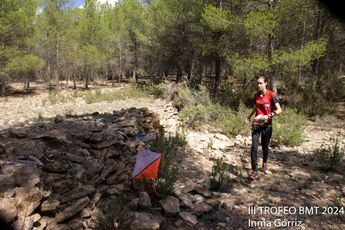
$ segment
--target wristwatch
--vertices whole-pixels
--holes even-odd
[[[276,112],[274,111],[268,115],[271,117],[272,117],[276,115]]]

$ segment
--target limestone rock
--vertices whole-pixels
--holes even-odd
[[[182,219],[183,219],[189,224],[193,226],[197,224],[198,222],[197,217],[194,215],[190,213],[186,212],[180,212],[179,214]]]
[[[179,200],[176,198],[172,196],[169,196],[164,199],[160,200],[159,202],[163,208],[166,213],[169,214],[175,214],[179,213],[180,209],[180,207]]]
[[[188,207],[192,207],[193,199],[193,195],[192,195],[188,193],[186,194],[182,194],[177,197],[181,200],[181,204],[184,206]]]
[[[42,193],[37,187],[31,188],[17,187],[15,190],[15,197],[16,205],[18,212],[18,218],[20,219],[24,219],[28,216],[31,215],[34,210],[40,205],[42,197]]]
[[[0,198],[0,215],[6,223],[9,223],[14,220],[14,219],[17,215],[17,211],[16,204],[15,200],[10,198]]]
[[[155,230],[160,228],[160,221],[150,213],[135,213],[135,219],[130,225],[130,229],[133,230]]]
[[[5,154],[6,154],[6,145],[0,142],[0,155]]]
[[[58,214],[56,216],[54,221],[57,223],[60,223],[72,217],[82,210],[83,209],[89,204],[90,200],[87,196],[76,201],[75,203],[68,207]]]
[[[212,206],[211,206],[204,202],[197,202],[199,203],[195,203],[192,208],[192,212],[197,215],[201,215],[201,214],[209,212],[211,209],[212,211]]]
[[[9,129],[9,134],[11,137],[20,138],[24,138],[28,137],[28,133],[26,129],[22,128],[16,128],[18,129],[11,128],[13,129]]]
[[[52,200],[47,200],[43,202],[42,201],[41,207],[41,211],[44,212],[51,212],[55,210],[56,210],[56,208],[60,205],[60,201],[58,200],[54,200],[54,199]]]
[[[138,200],[138,203],[139,207],[144,208],[142,209],[147,209],[152,207],[152,206],[149,194],[147,192],[143,191],[144,192],[140,192]]]

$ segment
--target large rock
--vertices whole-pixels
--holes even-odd
[[[13,129],[9,129],[9,134],[11,137],[20,138],[26,138],[28,135],[28,131],[26,129],[22,128],[17,128],[15,129],[11,128]]]
[[[138,203],[139,207],[144,208],[142,209],[147,209],[152,207],[152,206],[149,194],[147,192],[143,191],[144,192],[140,192],[138,200]]]
[[[170,214],[175,214],[179,213],[180,209],[180,205],[179,201],[176,197],[170,196],[169,196],[164,199],[160,200],[159,202],[162,206],[165,212],[165,213]]]
[[[84,197],[84,198],[78,200],[70,206],[64,209],[63,211],[56,215],[54,222],[59,223],[60,223],[74,216],[82,210],[89,204],[90,200],[88,197]]]
[[[133,230],[152,230],[159,229],[160,227],[160,223],[159,219],[158,219],[151,214],[149,213],[135,213],[135,219],[130,225],[130,229]]]
[[[94,186],[88,185],[89,186],[85,186],[78,188],[76,188],[63,195],[62,199],[61,197],[61,202],[63,203],[78,199],[82,197],[88,196],[96,191],[96,189]]]
[[[192,195],[188,193],[186,194],[182,194],[177,197],[181,200],[181,205],[188,207],[192,207],[193,203],[193,195]]]
[[[37,187],[31,188],[17,187],[15,190],[15,197],[16,205],[18,212],[18,218],[20,219],[24,219],[28,216],[30,216],[35,209],[40,205],[42,197],[42,191],[40,191]]]
[[[16,204],[15,200],[11,198],[0,198],[0,217],[7,223],[9,223],[13,221],[17,215],[17,211]]]

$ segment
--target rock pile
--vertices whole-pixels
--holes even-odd
[[[144,130],[149,133],[154,131],[154,127],[158,121],[158,116],[145,108],[141,109],[131,108],[125,110],[115,111],[111,114],[102,114],[96,113],[76,118],[64,118],[60,116],[56,117],[50,121],[39,122],[29,126],[8,129],[0,131],[0,216],[16,229],[94,229],[96,225],[96,210],[102,198],[123,192],[130,188],[130,178],[135,162],[136,144],[133,140],[138,133]]]
[[[176,222],[171,224],[177,227],[185,226],[178,229],[197,229],[202,228],[202,219],[214,210],[222,209],[229,212],[233,207],[224,202],[227,194],[223,194],[215,192],[211,192],[208,188],[203,185],[192,183],[180,183],[176,182],[174,186],[173,195],[168,196],[159,200],[159,207],[161,213],[168,217],[175,217]],[[152,210],[157,210],[157,208],[147,204],[151,204],[149,196],[145,192],[141,192],[138,198],[135,199],[131,202],[136,204],[131,208],[136,209],[135,220],[131,223],[130,228],[131,230],[144,229],[157,229],[161,227],[161,223],[164,222],[164,217],[159,218],[151,215]],[[229,220],[224,223],[220,223],[225,226],[225,228],[230,226],[230,222]],[[137,224],[139,223],[143,224],[139,227]],[[143,226],[151,226],[147,228]],[[145,196],[145,199],[141,198]]]

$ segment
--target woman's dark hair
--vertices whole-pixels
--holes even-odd
[[[267,83],[268,81],[268,77],[267,76],[262,74],[263,75],[260,75],[256,78],[259,79],[264,79],[264,82]]]

